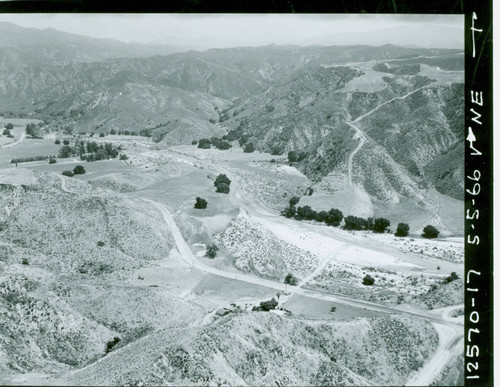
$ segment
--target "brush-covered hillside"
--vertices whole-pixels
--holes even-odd
[[[186,385],[393,385],[404,384],[410,374],[421,366],[437,347],[438,337],[431,324],[424,321],[394,316],[370,319],[359,319],[347,322],[308,322],[264,312],[247,312],[227,316],[204,328],[161,333],[114,354],[87,368],[72,375],[67,382],[80,385],[107,384]],[[138,361],[131,361],[139,350],[144,354]]]
[[[145,286],[124,286],[123,279],[138,268],[152,265],[168,256],[173,245],[172,238],[161,217],[155,209],[144,203],[131,201],[117,194],[88,187],[86,183],[70,180],[63,185],[59,175],[19,168],[0,173],[0,359],[0,375],[30,372],[59,372],[83,366],[102,357],[116,336],[122,343],[142,335],[158,326],[176,325],[183,314],[193,315],[193,308],[173,298],[165,298],[164,292]]]

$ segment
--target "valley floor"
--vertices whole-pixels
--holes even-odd
[[[201,150],[193,146],[178,146],[163,150],[151,150],[146,143],[125,147],[130,160],[84,163],[87,173],[77,178],[86,184],[78,184],[60,175],[61,171],[82,163],[69,160],[64,164],[27,163],[16,168],[4,162],[0,177],[0,183],[27,184],[32,177],[27,169],[57,173],[62,193],[68,197],[99,196],[103,192],[113,191],[160,214],[164,231],[172,234],[174,248],[169,255],[138,268],[129,268],[113,273],[109,280],[99,279],[100,285],[108,283],[111,293],[140,292],[155,301],[152,305],[138,310],[138,330],[141,318],[149,322],[146,330],[107,355],[82,367],[60,368],[58,372],[44,373],[40,370],[0,376],[0,384],[108,384],[141,382],[168,382],[165,369],[174,366],[165,359],[165,349],[182,339],[175,333],[187,328],[202,335],[188,334],[183,350],[194,354],[197,341],[206,336],[205,328],[223,326],[230,319],[236,324],[245,324],[238,319],[260,312],[252,312],[252,308],[273,297],[278,300],[277,318],[307,324],[342,324],[347,321],[363,324],[383,318],[412,319],[429,325],[428,336],[429,354],[422,348],[421,366],[395,372],[387,365],[388,380],[415,385],[427,385],[439,379],[449,363],[462,356],[463,338],[463,316],[451,317],[452,312],[463,308],[463,288],[459,280],[445,284],[444,279],[454,272],[463,278],[463,238],[451,236],[428,241],[415,234],[399,239],[390,234],[352,232],[318,223],[293,220],[279,215],[292,196],[301,196],[310,183],[306,177],[278,157],[256,152],[247,154],[233,147],[230,151]],[[216,374],[218,367],[235,373],[226,379],[235,384],[251,383],[259,380],[221,363],[210,371]],[[229,195],[215,193],[213,179],[222,172],[231,179]],[[109,316],[92,316],[97,321],[106,321],[109,329],[117,331],[119,323],[134,316],[133,309],[117,312],[116,325],[109,325]],[[71,275],[63,286],[73,289],[96,286]],[[213,242],[220,247],[216,259],[205,257],[205,248]],[[179,313],[169,321],[171,304],[162,304],[168,298],[179,304]],[[204,197],[209,204],[205,210],[193,209],[196,196]],[[290,271],[300,280],[296,286],[285,285],[283,279]],[[369,375],[358,369],[357,374],[349,374],[353,380],[370,382]],[[362,278],[369,273],[375,280],[374,286],[363,286]],[[153,364],[156,369],[151,375],[144,370]],[[154,322],[148,315],[153,312],[159,316]],[[173,383],[181,384],[189,379],[175,379]],[[434,351],[431,344],[433,335],[437,338]],[[13,269],[5,270],[3,276],[13,274]],[[75,306],[76,298],[66,300]],[[199,379],[212,382],[216,379]]]

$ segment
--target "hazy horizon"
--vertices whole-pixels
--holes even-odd
[[[222,48],[242,46],[285,45],[323,45],[362,44],[371,45],[394,44],[412,46],[443,48],[463,48],[463,15],[401,15],[357,14],[0,14],[0,21],[10,22],[22,27],[42,29],[50,28],[69,33],[96,38],[112,39],[128,43],[133,42],[152,44],[182,45],[197,48]]]

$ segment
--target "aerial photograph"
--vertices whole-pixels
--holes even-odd
[[[464,386],[464,15],[288,14],[0,14],[0,385],[199,386]]]

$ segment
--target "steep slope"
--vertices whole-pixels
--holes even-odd
[[[383,201],[398,202],[401,196],[421,201],[425,193],[420,191],[433,187],[443,194],[460,199],[463,176],[461,142],[463,138],[463,86],[460,72],[449,71],[447,81],[419,74],[411,75],[384,74],[373,70],[373,63],[364,62],[345,66],[305,66],[286,79],[275,83],[271,88],[240,103],[232,110],[234,117],[226,123],[236,128],[239,136],[246,135],[259,149],[279,154],[293,150],[304,155],[297,165],[307,176],[319,183],[318,188],[325,193],[348,189],[349,179],[345,178],[346,173],[352,174],[352,181],[372,196]],[[451,163],[442,163],[443,159]]]
[[[61,190],[61,179],[56,174],[21,169],[2,171],[0,175],[0,325],[0,381],[7,381],[4,376],[29,372],[51,373],[65,371],[94,362],[105,354],[108,343],[116,336],[124,341],[136,339],[151,329],[178,324],[177,320],[188,321],[197,313],[192,307],[172,297],[165,297],[164,291],[144,286],[124,286],[123,279],[137,268],[152,265],[168,256],[173,243],[169,232],[156,211],[145,204],[134,203],[117,194],[100,190],[74,180],[66,182],[65,189],[72,193]]]
[[[361,319],[344,322],[308,322],[264,312],[249,312],[225,317],[206,327],[159,334],[154,341],[138,343],[132,348],[123,350],[80,372],[75,373],[68,381],[73,384],[118,384],[139,383],[157,385],[207,385],[211,384],[236,385],[319,385],[395,385],[405,383],[410,372],[419,368],[436,348],[438,340],[437,334],[429,323],[419,320],[393,316],[379,319]],[[138,362],[127,363],[130,356],[143,348],[148,347],[147,355]]]

